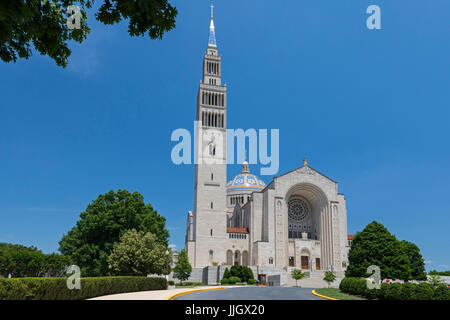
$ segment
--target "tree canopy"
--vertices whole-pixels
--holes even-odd
[[[0,243],[0,275],[15,277],[27,277],[62,276],[65,272],[65,268],[71,264],[71,261],[69,257],[54,253],[50,254],[45,254],[34,246],[28,247],[21,245],[5,243]]]
[[[411,279],[420,280],[426,280],[425,263],[420,251],[419,247],[413,243],[404,240],[401,241],[402,250],[407,256],[410,264],[411,274]]]
[[[91,8],[96,0],[22,0],[20,1],[0,1],[0,58],[6,62],[17,61],[17,57],[28,59],[32,54],[31,48],[33,47],[42,55],[46,55],[53,59],[57,65],[66,67],[71,51],[68,46],[68,41],[75,41],[80,43],[85,40],[90,32],[88,21],[87,9]],[[128,32],[130,36],[143,36],[147,34],[152,39],[162,38],[163,34],[175,27],[176,8],[170,5],[167,0],[97,0],[101,4],[95,15],[95,19],[107,25],[117,23],[123,20],[128,20]],[[72,23],[74,11],[67,8],[72,5],[76,5],[80,10],[79,15],[79,28],[69,29],[67,24],[70,16]]]
[[[323,279],[325,281],[329,284],[327,285],[330,286],[330,284],[336,280],[336,274],[332,271],[328,270],[330,271],[326,271]]]
[[[114,243],[119,241],[121,236],[128,230],[134,229],[137,231],[149,232],[155,235],[158,242],[167,248],[169,233],[165,226],[165,218],[160,215],[154,210],[150,204],[145,204],[143,196],[138,192],[131,193],[125,190],[118,190],[117,192],[111,191],[105,194],[101,194],[80,214],[80,218],[72,229],[62,237],[59,248],[60,252],[71,257],[74,263],[80,267],[82,276],[104,276],[108,274],[109,270],[108,258],[113,250]]]
[[[238,277],[242,282],[247,282],[251,279],[254,279],[254,275],[252,270],[250,267],[241,265],[232,265],[230,269],[228,278],[234,277]]]
[[[145,276],[149,274],[158,274],[158,275],[166,273],[166,267],[169,257],[166,257],[166,247],[158,241],[155,235],[148,232],[146,233],[142,231],[138,232],[134,229],[126,231],[121,237],[119,242],[115,243],[111,254],[108,261],[112,275],[125,276]]]
[[[346,277],[368,277],[367,268],[371,265],[377,265],[380,269],[382,278],[408,280],[415,279],[419,280],[423,279],[422,274],[424,271],[424,263],[418,247],[407,241],[401,242],[393,235],[381,224],[374,221],[366,226],[364,230],[358,233],[353,240],[348,256],[349,261],[349,265],[346,271]]]
[[[296,286],[298,286],[298,280],[300,280],[304,278],[308,277],[308,274],[303,272],[302,270],[298,269],[293,269],[291,272],[291,276],[295,281],[296,279]]]

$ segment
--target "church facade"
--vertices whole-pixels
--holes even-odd
[[[209,41],[203,61],[203,76],[197,93],[197,116],[196,135],[198,143],[196,149],[194,208],[188,212],[187,219],[185,246],[190,263],[195,268],[202,268],[210,266],[243,265],[287,270],[291,267],[310,270],[345,270],[348,262],[347,214],[344,194],[338,193],[338,183],[309,166],[307,159],[303,159],[303,164],[298,168],[273,178],[271,182],[266,184],[262,179],[251,173],[249,164],[245,161],[242,165],[241,173],[229,180],[227,178],[226,144],[227,112],[227,86],[222,84],[222,64],[216,42],[213,18],[211,14]]]

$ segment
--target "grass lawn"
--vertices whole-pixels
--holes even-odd
[[[319,294],[321,294],[330,297],[342,300],[365,300],[365,299],[360,297],[354,296],[341,292],[339,289],[335,288],[323,288],[319,289],[314,290]]]

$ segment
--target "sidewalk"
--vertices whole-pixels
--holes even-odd
[[[170,297],[176,294],[193,291],[200,290],[215,290],[219,288],[224,288],[222,289],[228,288],[225,286],[200,286],[202,287],[180,288],[165,290],[160,290],[146,291],[126,293],[109,295],[92,298],[87,300],[166,300]]]

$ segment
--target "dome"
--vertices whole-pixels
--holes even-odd
[[[241,173],[236,175],[232,180],[227,183],[226,188],[228,192],[236,190],[237,191],[259,191],[264,189],[266,185],[263,181],[253,174],[247,173]]]
[[[250,173],[248,161],[244,160],[242,167],[241,173],[235,176],[232,180],[227,183],[226,188],[228,193],[236,191],[238,193],[249,193],[255,191],[259,191],[264,189],[266,185],[264,182],[255,175]]]

